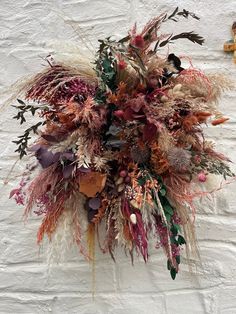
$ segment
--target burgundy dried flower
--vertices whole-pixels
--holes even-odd
[[[144,47],[145,43],[144,39],[142,35],[136,35],[132,41],[132,45],[133,45],[138,48],[142,49]]]

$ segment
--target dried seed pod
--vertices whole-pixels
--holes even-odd
[[[125,186],[125,184],[120,184],[117,189],[119,191],[117,192],[122,192],[124,190]]]
[[[133,223],[131,224],[136,224],[137,222],[137,218],[136,214],[132,213],[130,216],[130,221]]]
[[[184,98],[185,96],[185,94],[184,93],[180,91],[175,91],[177,92],[173,93],[174,97],[180,98]]]
[[[116,185],[119,185],[123,183],[124,182],[124,178],[123,177],[119,177],[115,182]]]
[[[139,209],[139,205],[136,201],[136,199],[135,201],[134,199],[130,201],[130,204],[135,208]]]
[[[168,102],[169,98],[167,96],[163,95],[161,98],[161,102]]]
[[[182,86],[182,84],[176,84],[173,88],[173,93],[175,93],[181,90]]]
[[[121,170],[119,174],[121,178],[122,176],[124,179],[127,175],[127,171],[125,170]]]

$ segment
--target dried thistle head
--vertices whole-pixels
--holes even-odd
[[[167,156],[169,163],[177,172],[182,172],[187,170],[190,165],[191,158],[191,154],[189,151],[182,148],[177,147],[173,147],[168,151]]]
[[[136,145],[131,148],[131,156],[134,162],[139,163],[145,163],[149,160],[150,156],[150,149],[146,146],[142,145]]]

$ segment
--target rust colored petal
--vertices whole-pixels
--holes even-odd
[[[91,173],[86,173],[80,176],[79,179],[79,191],[84,194],[88,197],[95,197],[97,193],[103,192],[102,191],[105,186],[107,176],[108,175],[97,172],[89,172]]]

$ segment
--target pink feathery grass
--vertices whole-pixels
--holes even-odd
[[[67,102],[76,96],[78,96],[78,101],[83,101],[89,96],[94,96],[96,89],[96,84],[92,83],[85,82],[78,74],[75,70],[60,65],[56,65],[51,67],[45,72],[39,74],[34,78],[30,88],[26,94],[26,98],[41,102],[45,101],[52,105],[62,104]]]
[[[65,200],[69,197],[67,194],[66,196],[64,192],[61,192],[57,197],[57,201],[55,202],[51,201],[48,205],[48,209],[46,214],[38,231],[37,236],[37,243],[39,244],[43,239],[46,233],[49,238],[49,240],[56,229],[59,217],[60,217],[63,212],[64,208],[64,206]]]
[[[147,233],[144,226],[142,219],[142,215],[141,215],[140,211],[136,211],[134,212],[137,218],[137,223],[133,225],[130,221],[129,224],[130,232],[133,238],[133,240],[136,245],[136,246],[143,257],[144,261],[147,262],[148,256],[148,244]],[[128,201],[126,199],[123,201],[122,208],[122,212],[125,218],[126,217],[129,221],[129,218],[132,212],[131,212]]]
[[[37,200],[39,200],[47,193],[49,189],[53,191],[55,187],[59,181],[61,177],[61,173],[56,170],[57,166],[55,163],[47,168],[42,170],[40,174],[32,181],[28,188],[27,193],[29,195],[27,201],[27,205],[25,209],[24,216],[26,219],[29,214]]]
[[[17,204],[20,205],[24,205],[25,203],[25,198],[26,196],[25,189],[27,182],[28,181],[24,178],[22,178],[20,182],[19,187],[14,189],[10,192],[9,198],[11,198],[13,197]]]
[[[178,80],[181,84],[181,82],[191,85],[189,84],[197,85],[197,80],[201,80],[202,84],[203,87],[207,89],[208,93],[207,98],[208,99],[211,97],[212,93],[212,87],[210,82],[206,75],[201,71],[195,68],[192,68],[192,67],[188,69],[185,69],[179,73]]]

